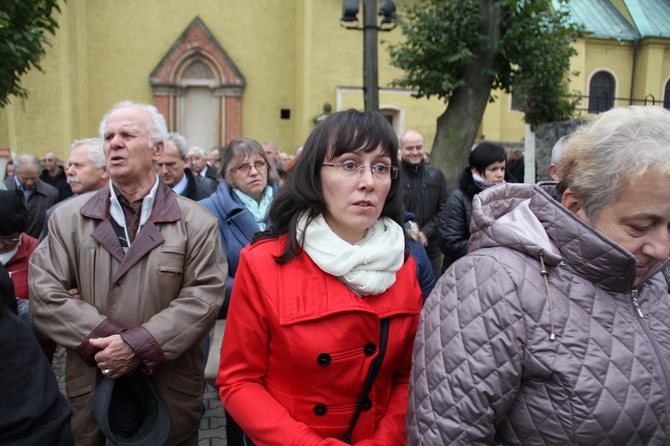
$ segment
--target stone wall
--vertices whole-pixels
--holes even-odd
[[[550,180],[549,170],[549,166],[551,162],[551,151],[555,143],[563,136],[572,133],[577,127],[586,122],[583,120],[570,120],[543,124],[538,125],[535,134],[535,149],[536,171],[536,181]]]

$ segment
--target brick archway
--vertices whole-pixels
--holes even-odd
[[[216,145],[221,146],[241,135],[241,98],[245,83],[245,79],[232,61],[199,17],[196,17],[166,54],[150,76],[150,82],[156,107],[166,117],[169,131],[178,131],[183,127],[184,121],[185,95],[189,86],[208,87],[215,104],[217,114],[216,121]]]

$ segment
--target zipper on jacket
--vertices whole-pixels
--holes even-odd
[[[637,289],[633,289],[632,292],[632,302],[640,318],[644,318],[644,316],[641,310],[638,300],[638,293]]]
[[[655,356],[660,368],[666,394],[665,397],[666,410],[670,413],[670,377],[666,362],[663,355],[660,350],[657,342],[648,326],[642,320],[644,317],[638,301],[638,289],[633,289],[631,294],[633,304],[639,316],[636,320],[643,330],[652,347]]]

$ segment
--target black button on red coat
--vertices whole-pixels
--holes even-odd
[[[316,416],[322,416],[326,415],[327,411],[327,406],[324,404],[316,404],[313,410]]]
[[[376,345],[374,343],[370,342],[364,346],[364,353],[366,356],[370,356],[374,355],[377,349]]]
[[[326,367],[330,365],[332,360],[331,356],[327,353],[323,353],[318,356],[317,361],[320,366],[325,367]]]

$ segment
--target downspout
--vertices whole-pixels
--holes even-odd
[[[633,55],[633,60],[632,71],[630,91],[629,98],[629,105],[633,105],[633,98],[635,81],[636,73],[636,65],[637,57],[639,42],[639,38],[636,38],[633,42],[633,46],[634,50]]]

